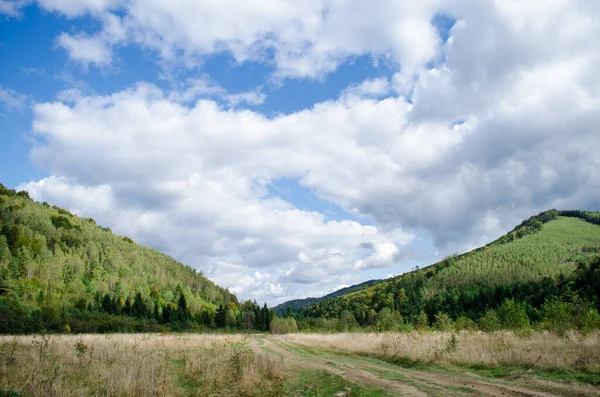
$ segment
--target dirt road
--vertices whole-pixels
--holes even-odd
[[[495,396],[520,396],[559,397],[600,396],[600,390],[591,386],[566,384],[544,381],[525,376],[515,380],[502,380],[482,377],[471,373],[446,372],[440,369],[426,371],[410,369],[369,358],[339,354],[331,351],[293,343],[276,336],[250,338],[251,347],[258,350],[282,357],[289,365],[324,370],[340,376],[349,381],[378,388],[399,396],[461,396],[472,395]]]

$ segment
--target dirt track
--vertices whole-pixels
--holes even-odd
[[[378,388],[399,396],[462,396],[469,395],[502,396],[574,397],[583,396],[600,396],[600,390],[591,386],[562,384],[534,379],[526,376],[517,380],[501,380],[486,378],[469,373],[444,372],[439,370],[429,372],[410,369],[376,360],[357,356],[349,356],[305,346],[297,345],[274,336],[254,337],[249,341],[252,348],[283,357],[284,361],[289,365],[324,370],[340,376],[349,381]]]

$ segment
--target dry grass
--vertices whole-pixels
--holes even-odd
[[[273,358],[251,352],[245,344],[246,336],[204,335],[189,334],[149,335],[114,334],[110,335],[82,335],[22,336],[16,337],[0,336],[0,391],[13,391],[24,395],[41,396],[71,396],[92,395],[115,396],[149,396],[214,395],[215,390],[221,395],[252,395],[252,390],[258,387],[262,389],[277,387],[284,377],[283,369]]]
[[[353,333],[324,335],[320,334],[291,334],[277,337],[281,339],[301,345],[318,347],[342,353],[364,355],[393,360],[402,359],[428,363],[491,367],[510,366],[509,367],[534,365],[538,368],[565,371],[575,370],[600,374],[600,331],[586,336],[575,333],[569,333],[563,337],[547,332],[540,332],[527,336],[518,336],[510,332],[487,333],[477,332],[462,332],[455,335],[455,345],[451,342],[453,334],[444,332],[431,332],[423,333],[413,332],[411,333],[367,334]]]

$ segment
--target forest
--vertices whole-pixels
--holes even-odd
[[[151,331],[232,329],[243,330],[267,330],[273,314],[268,308],[251,301],[239,302],[235,295],[216,285],[201,273],[155,250],[141,246],[129,238],[116,235],[109,229],[97,225],[93,219],[78,217],[58,207],[32,201],[26,191],[17,192],[0,185],[0,333],[73,332],[142,332]]]

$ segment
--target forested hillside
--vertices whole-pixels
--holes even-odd
[[[233,327],[265,329],[270,319],[268,310],[250,302],[240,304],[235,296],[206,278],[200,273],[155,250],[137,244],[129,238],[115,235],[109,229],[100,227],[91,219],[82,219],[58,207],[32,201],[26,192],[15,192],[0,185],[0,333],[35,332],[45,329],[56,331],[116,331],[153,330],[204,327]]]
[[[511,232],[490,244],[465,254],[449,257],[434,265],[362,288],[341,296],[325,300],[300,309],[295,315],[300,325],[308,328],[365,326],[378,327],[426,326],[437,323],[458,321],[468,324],[495,320],[494,327],[503,322],[496,311],[520,312],[522,323],[543,322],[548,311],[561,307],[573,316],[576,311],[582,316],[598,316],[590,311],[595,305],[600,310],[600,258],[600,213],[577,211],[562,211],[550,210],[526,220]],[[505,319],[506,324],[513,320]],[[490,320],[488,316],[497,316]]]

